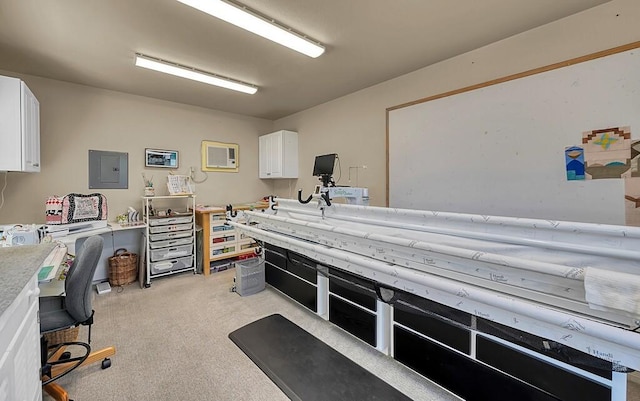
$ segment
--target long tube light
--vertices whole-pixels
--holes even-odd
[[[324,53],[325,49],[322,45],[309,39],[305,36],[297,33],[285,26],[279,24],[254,12],[243,6],[224,0],[178,0],[179,2],[192,7],[258,35],[311,57],[315,58]]]
[[[136,54],[135,66],[141,67],[192,80],[249,94],[255,94],[259,88],[255,86],[215,74],[197,70],[194,68],[166,61],[141,54]]]

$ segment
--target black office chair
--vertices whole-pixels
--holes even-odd
[[[85,241],[77,253],[76,258],[69,269],[65,282],[65,296],[40,297],[40,321],[42,364],[42,380],[45,391],[57,400],[69,400],[66,390],[53,382],[80,366],[85,365],[102,360],[102,369],[110,367],[110,361],[109,356],[115,355],[115,347],[110,347],[91,353],[91,326],[93,322],[92,297],[92,280],[102,253],[103,245],[103,238],[99,236],[92,236]],[[76,327],[80,325],[89,325],[87,343],[76,341],[49,345],[43,334]],[[81,355],[73,357],[66,347],[81,350]]]

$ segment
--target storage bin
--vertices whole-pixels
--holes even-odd
[[[227,245],[224,243],[219,244],[224,246],[214,249],[210,249],[210,257],[212,257],[220,255],[227,253],[235,252],[236,248],[234,245]]]
[[[160,260],[176,258],[191,255],[193,250],[193,245],[183,245],[181,246],[171,247],[167,248],[163,248],[150,251],[150,257],[152,262],[158,261]]]
[[[184,224],[166,225],[148,227],[151,234],[170,232],[188,230],[192,229],[192,224],[190,223],[188,224]]]
[[[191,244],[193,241],[193,239],[190,235],[189,237],[160,241],[150,242],[149,245],[151,249],[157,249],[167,247],[183,245]]]
[[[138,258],[137,254],[128,252],[125,248],[121,248],[116,250],[113,256],[108,258],[109,264],[108,280],[111,286],[118,286],[132,283],[137,279],[138,273]]]
[[[221,232],[226,231],[232,230],[235,228],[234,227],[227,225],[212,225],[211,228],[210,234],[214,235]]]
[[[179,238],[191,237],[192,235],[192,231],[177,231],[175,232],[171,232],[156,234],[151,234],[150,237],[150,241],[161,241]]]
[[[175,217],[171,217],[149,218],[149,225],[152,226],[166,225],[175,224],[180,224],[191,223],[192,219],[191,215],[187,216]]]
[[[79,326],[73,327],[52,332],[44,333],[43,336],[46,340],[49,347],[50,346],[57,345],[66,342],[73,342],[77,341],[79,334],[80,327]]]
[[[261,257],[254,258],[241,260],[235,262],[236,272],[235,285],[237,293],[242,296],[248,296],[264,290],[265,286],[265,260]]]
[[[193,266],[193,255],[190,256],[176,259],[173,259],[150,263],[151,274],[158,274],[178,270],[185,269]]]

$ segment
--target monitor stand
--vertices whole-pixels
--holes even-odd
[[[335,186],[335,184],[333,180],[331,175],[321,175],[319,178],[319,179],[322,183],[323,187],[326,187]]]

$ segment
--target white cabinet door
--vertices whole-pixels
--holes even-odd
[[[39,104],[33,93],[29,90],[25,83],[16,78],[0,76],[0,171],[15,171],[40,172],[40,139]]]
[[[296,132],[288,131],[282,131],[281,150],[281,158],[282,162],[281,167],[281,178],[298,178],[298,135]]]
[[[259,137],[259,178],[270,178],[271,171],[270,164],[270,146],[269,135],[264,135]]]
[[[17,171],[21,170],[21,125],[20,80],[15,78],[0,76],[0,171]]]
[[[282,168],[283,164],[283,139],[282,132],[278,132],[269,135],[270,163],[270,175],[274,178],[278,178],[283,176],[283,172]]]
[[[39,103],[33,94],[26,85],[22,81],[21,85],[22,93],[21,105],[22,111],[22,145],[23,149],[22,170],[28,172],[40,172],[40,134],[39,111]]]
[[[39,304],[38,299],[37,277],[35,275],[14,302],[4,313],[0,319],[0,338],[2,342],[0,346],[0,401],[24,400],[29,401],[42,399],[42,390],[40,378],[40,349],[38,313]]]

